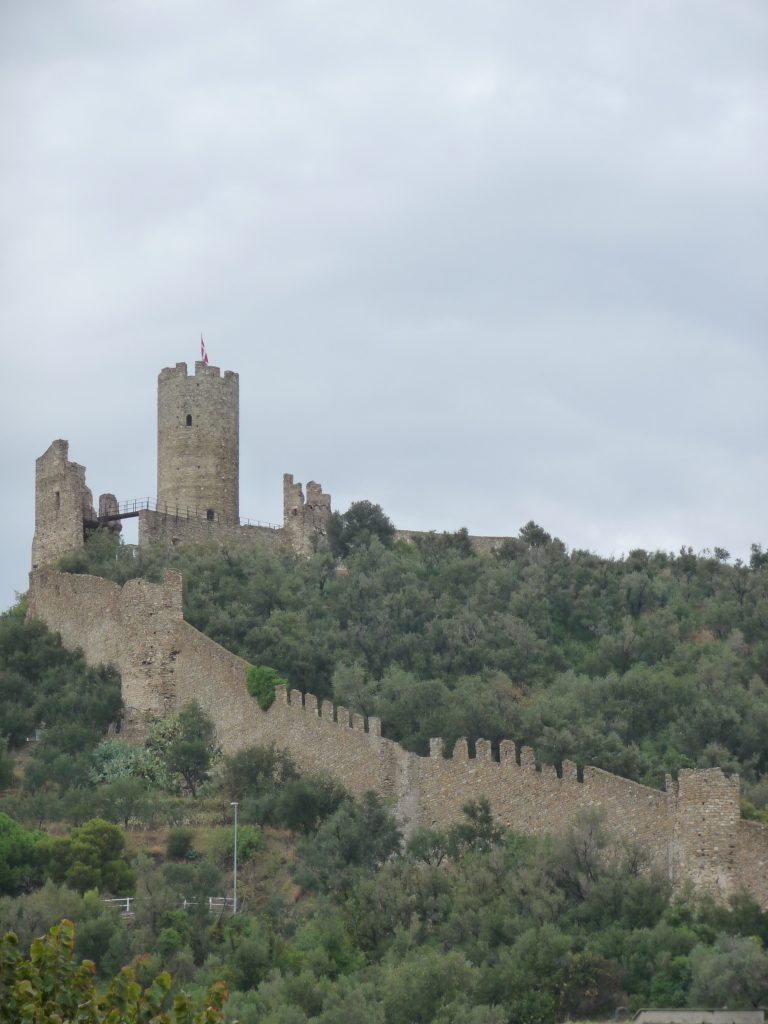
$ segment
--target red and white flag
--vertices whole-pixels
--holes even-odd
[[[200,344],[201,348],[201,359],[204,364],[208,365],[209,361],[205,345],[202,334],[201,335],[201,340]]]

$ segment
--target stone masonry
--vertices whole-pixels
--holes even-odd
[[[79,464],[70,462],[68,458],[69,445],[67,441],[59,439],[52,442],[48,449],[36,461],[35,514],[35,531],[32,549],[32,568],[51,564],[64,555],[83,545],[84,523],[96,518],[92,494],[85,482],[85,468]]]
[[[221,519],[236,526],[239,521],[239,378],[237,373],[226,370],[222,378],[219,368],[196,361],[193,377],[187,374],[187,364],[182,362],[161,371],[158,378],[157,485],[158,508],[171,514],[193,514],[210,520]]]
[[[89,663],[114,663],[122,675],[126,716],[123,734],[140,740],[146,721],[196,700],[212,718],[222,747],[228,754],[250,744],[273,743],[289,751],[302,771],[329,771],[357,796],[371,788],[392,804],[406,830],[421,824],[443,828],[460,819],[465,801],[487,796],[495,816],[504,824],[527,833],[559,833],[572,824],[580,812],[597,807],[604,812],[606,829],[615,839],[646,847],[656,864],[677,885],[687,881],[723,900],[743,885],[768,908],[768,827],[738,818],[738,778],[726,778],[719,769],[681,772],[678,782],[668,781],[664,792],[586,766],[580,779],[575,765],[565,761],[560,776],[552,766],[536,765],[532,749],[503,741],[496,759],[487,740],[478,739],[471,757],[466,740],[458,740],[449,758],[444,757],[442,740],[434,739],[429,757],[420,757],[381,735],[380,720],[359,715],[297,691],[279,690],[275,704],[265,714],[246,690],[246,663],[194,629],[182,619],[181,574],[167,570],[162,585],[134,579],[122,587],[104,579],[40,569],[30,574],[29,610],[59,633],[68,648],[81,647]]]

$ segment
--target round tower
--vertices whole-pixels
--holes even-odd
[[[157,489],[158,511],[184,515],[196,515],[209,520],[237,523],[239,514],[239,378],[237,373],[226,370],[222,378],[219,368],[197,361],[193,377],[187,375],[187,363],[177,363],[175,367],[162,369],[158,378],[158,478]]]

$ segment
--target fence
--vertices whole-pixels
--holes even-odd
[[[99,517],[99,522],[108,522],[120,518],[137,515],[141,510],[148,510],[179,519],[194,519],[204,522],[214,522],[227,526],[255,526],[275,530],[281,529],[278,525],[263,521],[246,518],[228,518],[217,513],[211,520],[207,510],[194,509],[159,503],[156,498],[147,497],[127,500],[117,504],[117,511]]]
[[[120,911],[122,917],[131,918],[135,916],[134,906],[136,902],[141,902],[141,898],[133,897],[122,897],[118,898],[101,898],[102,902]],[[221,896],[210,896],[203,899],[207,901],[209,912],[220,911],[233,907],[233,897]],[[197,898],[189,899],[182,897],[179,904],[183,910],[200,905]]]

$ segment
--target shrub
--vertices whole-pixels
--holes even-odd
[[[246,679],[248,691],[257,701],[262,711],[267,711],[275,700],[275,690],[278,685],[288,685],[287,680],[280,676],[276,670],[267,666],[249,666]]]
[[[247,796],[282,785],[290,779],[297,777],[297,772],[290,754],[286,751],[278,749],[273,745],[247,747],[225,758],[222,774],[222,787],[231,799],[242,800]]]
[[[178,860],[187,859],[191,859],[189,855],[193,853],[193,834],[190,830],[182,828],[172,828],[168,835],[166,845],[166,854],[169,858]]]
[[[210,830],[208,837],[208,852],[215,863],[221,868],[225,868],[232,862],[234,833],[232,827],[225,826]],[[264,842],[261,830],[258,826],[254,825],[243,824],[238,826],[238,862],[243,864],[247,862],[263,849]]]

